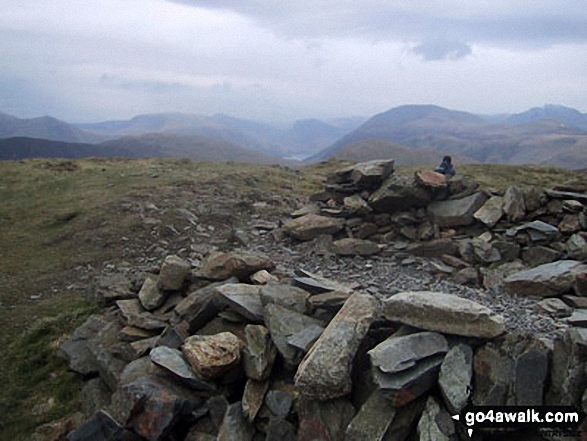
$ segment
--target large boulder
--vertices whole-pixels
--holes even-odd
[[[357,349],[375,317],[377,302],[375,298],[367,294],[354,293],[346,302],[299,365],[295,378],[296,389],[304,396],[323,400],[342,396],[350,392],[352,386],[350,376],[353,362]]]
[[[502,334],[505,330],[504,319],[488,308],[473,301],[450,294],[426,291],[406,292],[399,293],[384,301],[383,314],[389,320],[405,324],[427,330],[472,337],[487,338],[492,338]]]
[[[477,210],[474,214],[474,218],[478,220],[487,226],[491,228],[500,220],[504,213],[503,208],[503,197],[497,196],[493,196],[488,200],[486,201],[482,207]]]
[[[518,272],[507,277],[504,282],[505,292],[509,294],[519,294],[546,297],[550,297],[563,294],[571,290],[574,280],[576,270],[582,268],[581,262],[573,260],[564,260],[538,266],[528,270]]]
[[[334,234],[342,230],[344,226],[344,220],[336,218],[328,217],[315,214],[308,214],[306,215],[289,221],[282,226],[286,232],[294,238],[300,240],[305,241],[314,239],[319,236],[325,234]]]
[[[474,214],[483,206],[487,199],[486,195],[479,192],[460,199],[447,200],[434,202],[428,206],[428,212],[436,224],[440,226],[454,226],[469,225],[474,222]]]

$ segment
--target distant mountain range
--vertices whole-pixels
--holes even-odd
[[[117,155],[160,156],[164,155],[192,157],[225,157],[232,160],[248,148],[249,162],[266,161],[268,156],[279,157],[310,157],[308,161],[318,161],[334,157],[361,161],[381,155],[397,157],[399,163],[432,163],[448,153],[461,162],[477,161],[510,164],[532,163],[578,169],[587,168],[587,115],[569,107],[549,105],[512,115],[485,116],[428,105],[407,105],[394,108],[369,118],[354,118],[325,121],[310,119],[297,121],[288,127],[283,127],[221,115],[208,116],[177,113],[141,115],[129,120],[109,121],[86,124],[71,124],[49,117],[22,119],[0,113],[0,138],[35,138],[90,145],[78,147],[78,151],[95,152],[88,146],[93,144],[106,154],[111,148],[122,149]],[[26,150],[30,153],[40,154],[37,147]],[[210,145],[216,146],[217,154],[210,152]],[[266,156],[254,156],[255,151]],[[232,155],[227,153],[231,149],[236,149]],[[63,152],[72,150],[63,148]]]
[[[587,131],[581,128],[587,125],[587,115],[572,109],[559,106],[547,106],[514,115],[491,118],[429,105],[401,106],[374,116],[362,125],[310,159],[314,161],[326,159],[335,156],[347,146],[374,140],[386,140],[417,151],[432,150],[446,154],[463,156],[481,162],[512,164],[522,164],[531,163],[557,166],[575,169],[587,167]]]
[[[268,155],[232,144],[218,139],[196,136],[165,134],[149,134],[137,136],[125,136],[117,139],[95,144],[83,143],[73,143],[34,138],[17,137],[4,139],[0,139],[0,160],[18,160],[37,157],[56,158],[115,157],[143,158],[148,157],[173,157],[186,158],[199,161],[224,162],[228,161],[263,164],[273,164],[296,165],[295,162]]]

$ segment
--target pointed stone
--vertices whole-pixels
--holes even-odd
[[[303,396],[325,400],[338,397],[349,393],[352,385],[350,375],[355,354],[362,340],[375,317],[375,313],[378,305],[375,298],[367,294],[355,293],[350,297],[313,346],[299,366],[295,376],[295,387]]]
[[[243,394],[242,405],[244,415],[251,424],[255,419],[264,402],[265,396],[269,387],[269,381],[259,381],[250,379],[247,380]]]
[[[440,387],[441,394],[447,407],[451,414],[459,414],[463,408],[467,405],[472,386],[473,364],[473,353],[472,349],[469,345],[459,344],[450,349],[444,359],[440,369],[439,378],[438,382]]]

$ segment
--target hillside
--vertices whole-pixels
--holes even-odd
[[[57,141],[74,142],[97,142],[104,139],[94,134],[90,134],[63,121],[47,116],[37,118],[25,119],[18,118],[4,113],[0,113],[0,138],[21,137],[39,138]]]
[[[321,160],[334,156],[336,152],[348,146],[370,138],[384,139],[414,149],[430,149],[453,155],[462,155],[481,162],[489,162],[507,164],[536,163],[546,165],[556,165],[568,168],[580,168],[584,157],[581,146],[585,145],[587,133],[574,126],[557,120],[526,116],[518,121],[513,119],[508,122],[492,122],[472,114],[445,109],[435,106],[401,106],[375,116],[358,128],[309,160]]]
[[[156,134],[151,134],[140,136],[128,136],[98,144],[76,143],[70,143],[31,138],[16,138],[0,139],[0,160],[17,160],[29,158],[59,158],[110,157],[144,158],[153,157],[177,157],[209,162],[228,161],[264,164],[285,163],[292,165],[294,161],[286,161],[280,158],[270,156],[226,142],[216,139],[203,137]]]
[[[442,160],[444,154],[438,151],[423,149],[411,149],[396,144],[390,141],[378,139],[368,139],[355,144],[346,146],[334,154],[332,158],[336,159],[357,162],[381,159],[394,159],[396,165],[430,165],[439,164]],[[469,164],[477,162],[469,158],[456,155],[453,159],[454,164]]]

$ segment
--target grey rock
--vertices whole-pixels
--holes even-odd
[[[81,395],[81,400],[82,410],[86,416],[92,415],[107,406],[110,402],[111,396],[111,392],[105,383],[98,377],[97,378],[93,378],[85,382],[82,388]]]
[[[516,186],[510,186],[506,191],[504,196],[503,203],[504,203],[503,208],[508,220],[512,222],[517,222],[521,220],[525,217],[526,209],[524,199],[524,195],[522,191]]]
[[[343,203],[346,208],[359,215],[364,215],[370,213],[372,210],[368,203],[358,194],[353,195],[344,198]]]
[[[455,273],[451,278],[453,282],[458,284],[470,286],[479,286],[479,275],[476,269],[472,267],[468,267],[460,270]]]
[[[407,210],[412,207],[424,207],[428,205],[432,199],[432,193],[423,187],[416,184],[413,179],[402,176],[393,175],[384,182],[379,189],[374,192],[369,198],[368,203],[375,211],[383,213],[393,213]]]
[[[132,361],[127,364],[120,375],[118,386],[119,386],[131,383],[140,378],[146,376],[157,376],[166,377],[167,375],[163,370],[154,364],[152,362],[149,356],[145,356]]]
[[[265,285],[269,283],[276,283],[280,280],[277,277],[271,274],[266,270],[260,270],[250,276],[251,283],[259,285]]]
[[[91,302],[95,302],[102,306],[108,306],[114,304],[117,300],[130,299],[135,298],[136,294],[132,289],[132,282],[129,278],[122,274],[109,274],[98,277],[94,290],[89,292],[88,297]]]
[[[421,243],[411,244],[406,251],[416,256],[433,258],[434,257],[439,257],[446,254],[452,255],[456,255],[458,251],[456,243],[452,239],[444,238]]]
[[[473,350],[469,345],[459,344],[450,349],[446,355],[441,366],[438,381],[444,402],[451,414],[458,414],[465,407],[468,402],[472,384],[473,368]]]
[[[104,326],[88,344],[88,347],[95,359],[99,374],[102,379],[111,390],[115,390],[122,372],[126,366],[127,362],[122,359],[118,350],[118,346],[119,342],[118,337],[121,327],[120,323],[114,322],[110,322]]]
[[[457,436],[455,426],[453,421],[448,413],[433,397],[429,397],[426,403],[426,406],[417,426],[417,431],[420,441],[457,441]]]
[[[421,396],[436,384],[439,370],[445,355],[446,354],[440,353],[424,359],[411,368],[391,375],[384,373],[374,366],[373,371],[374,381],[382,393],[396,407],[401,407]]]
[[[269,385],[269,381],[259,381],[250,379],[247,380],[243,394],[242,403],[243,414],[251,424],[255,419],[264,402],[264,401]]]
[[[302,398],[299,404],[299,412],[298,416],[299,420],[298,441],[313,441],[317,440],[332,441],[344,439],[345,431],[355,414],[355,410],[350,402],[345,399],[337,399],[325,401],[315,401]]]
[[[237,402],[230,405],[227,410],[218,434],[217,441],[252,441],[255,433],[255,430],[245,417],[242,408],[241,402]]]
[[[283,227],[286,232],[291,236],[296,239],[304,241],[311,240],[323,234],[335,234],[343,229],[344,225],[344,221],[340,219],[323,216],[315,214],[309,214],[286,222]]]
[[[271,372],[276,356],[277,352],[276,348],[271,339],[269,332],[264,326],[256,325],[247,325],[245,329],[245,338],[243,354],[243,364],[247,377],[256,380],[263,380],[268,378]]]
[[[190,273],[191,265],[186,261],[175,255],[170,255],[165,258],[161,268],[157,282],[158,289],[167,290],[180,290],[185,280]]]
[[[570,259],[583,261],[587,260],[587,241],[583,235],[579,234],[573,234],[566,242],[565,246],[568,256]]]
[[[260,299],[263,306],[270,304],[276,304],[288,309],[304,314],[306,311],[306,304],[310,294],[306,291],[300,288],[291,285],[275,284],[268,284],[261,288],[260,295]]]
[[[99,411],[94,416],[72,432],[67,437],[67,441],[140,441],[141,437],[126,429],[117,422],[107,413],[103,411]]]
[[[582,394],[587,385],[586,363],[587,357],[587,331],[583,328],[569,328],[561,335],[556,336],[554,340],[554,348],[552,352],[550,371],[550,386],[546,396],[545,405],[566,405],[579,406],[581,402]]]
[[[569,306],[562,300],[558,298],[546,298],[537,303],[537,307],[543,310],[551,315],[551,316],[561,318],[570,316],[573,312],[573,308]]]
[[[382,441],[397,411],[391,404],[389,400],[376,390],[369,397],[357,413],[346,430],[346,435],[344,439],[350,441],[362,441],[366,440],[373,441]]]
[[[275,417],[271,417],[268,424],[267,429],[265,441],[296,441],[297,439],[294,425],[288,421],[282,418]]]
[[[391,423],[383,439],[385,441],[406,441],[413,430],[424,409],[426,401],[426,397],[421,397],[395,410],[396,414]]]
[[[159,288],[156,278],[152,276],[148,276],[144,282],[138,295],[140,301],[143,307],[147,310],[153,310],[159,308],[165,301],[167,294],[163,290]]]
[[[567,322],[568,323],[573,326],[582,327],[587,327],[587,310],[583,309],[577,309],[568,317]]]
[[[437,354],[445,354],[448,350],[448,344],[445,338],[441,334],[433,332],[420,332],[418,333],[397,337],[393,335],[368,352],[371,360],[371,364],[376,367],[382,372],[390,374],[400,372],[413,367],[421,360]]]
[[[271,390],[266,394],[265,398],[265,402],[271,412],[277,417],[286,418],[289,414],[292,408],[293,402],[293,396],[285,392],[278,390]]]
[[[261,270],[271,271],[274,267],[273,263],[265,254],[241,251],[226,252],[215,252],[209,254],[203,262],[199,271],[201,277],[213,280],[225,280],[233,276],[242,279],[246,278],[255,273]]]
[[[154,347],[159,337],[156,336],[144,339],[135,341],[129,344],[132,349],[134,354],[134,358],[142,357],[148,353]]]
[[[303,353],[295,348],[288,344],[287,339],[291,336],[313,325],[321,326],[322,322],[311,317],[295,312],[274,304],[268,304],[265,308],[265,322],[269,330],[274,343],[282,357],[283,357],[288,367],[293,368],[298,365],[303,355]]]
[[[297,349],[301,350],[302,352],[306,353],[317,340],[325,329],[321,326],[316,325],[312,325],[292,335],[287,338],[287,343]]]
[[[503,197],[497,196],[493,196],[485,202],[486,203],[473,214],[474,218],[478,220],[487,226],[491,228],[500,220],[504,213],[503,208],[504,202]]]
[[[583,193],[575,192],[560,191],[552,190],[546,190],[545,192],[550,198],[559,199],[576,200],[585,203],[587,202],[587,194]]]
[[[160,320],[152,314],[144,310],[139,300],[140,299],[131,299],[127,300],[118,300],[116,303],[127,323],[132,326],[150,331],[161,330],[165,328],[166,323]]]
[[[527,249],[522,251],[522,260],[530,266],[533,267],[545,264],[554,262],[560,259],[561,253],[551,248],[544,246],[532,246]]]
[[[85,376],[93,375],[98,373],[98,368],[96,360],[94,356],[88,347],[88,342],[95,337],[98,333],[108,322],[99,316],[94,315],[90,317],[79,327],[74,331],[71,337],[63,343],[60,349],[60,353],[66,357],[68,361],[68,365],[71,370]]]
[[[178,319],[184,321],[189,324],[189,329],[192,333],[203,327],[204,325],[218,314],[224,306],[224,302],[221,301],[221,294],[215,289],[220,284],[214,284],[209,286],[199,289],[188,294],[177,306],[174,311]],[[233,282],[239,281],[235,278],[233,279],[227,279]]]
[[[253,323],[263,323],[263,307],[261,303],[260,293],[261,289],[259,286],[246,284],[225,284],[216,288],[221,295],[221,300],[231,309],[235,311]]]
[[[168,372],[174,377],[184,383],[197,390],[212,391],[216,389],[215,384],[198,377],[195,375],[187,361],[183,358],[182,354],[179,350],[170,348],[164,346],[160,346],[151,350],[149,355],[152,362],[163,369]]]
[[[360,188],[371,189],[377,188],[384,181],[394,172],[394,160],[375,160],[355,164],[352,168],[350,175],[352,182]]]
[[[580,267],[581,262],[572,260],[564,260],[542,265],[528,270],[518,272],[507,277],[504,282],[505,292],[511,294],[533,295],[535,296],[550,297],[563,294],[571,289],[574,281],[574,271]]]
[[[530,187],[524,190],[524,204],[527,212],[531,212],[538,209],[545,204],[546,200],[546,196],[543,191],[536,187]]]
[[[320,308],[332,311],[338,311],[344,304],[348,298],[351,294],[350,292],[342,291],[333,291],[328,293],[313,295],[307,300],[311,310],[316,310],[314,309]]]
[[[449,294],[426,291],[408,292],[399,293],[384,301],[384,316],[389,320],[405,324],[427,330],[459,335],[483,338],[492,338],[502,334],[505,330],[504,319],[488,308],[473,301]]]
[[[534,242],[542,242],[547,243],[557,239],[560,235],[559,229],[543,221],[536,220],[507,230],[506,232],[506,236],[511,237],[516,237],[521,232],[527,232],[530,238]]]
[[[500,253],[502,261],[509,262],[513,261],[519,257],[520,253],[520,245],[516,243],[511,241],[501,240],[497,240],[492,243],[493,247],[497,249]]]
[[[372,255],[378,253],[380,250],[377,244],[368,240],[352,238],[345,238],[333,242],[333,250],[336,254],[346,256],[352,256],[356,255],[365,256]]]
[[[358,347],[374,319],[377,308],[377,300],[368,294],[354,293],[347,301],[327,327],[300,364],[294,378],[296,389],[303,395],[310,398],[327,399],[339,397],[350,392],[352,386],[350,376],[353,361]]]
[[[474,219],[473,215],[485,204],[487,197],[482,193],[475,193],[471,195],[460,199],[433,202],[428,207],[428,213],[436,224],[440,226],[454,226],[469,225],[473,223]]]

